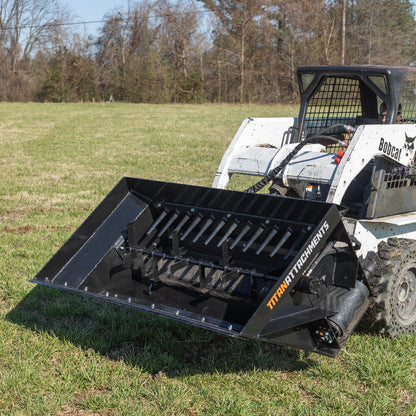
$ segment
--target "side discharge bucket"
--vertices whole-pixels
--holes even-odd
[[[342,222],[338,207],[332,204],[275,196],[263,195],[124,177],[79,228],[34,278],[33,282],[87,295],[161,315],[235,337],[252,338],[294,346],[332,356],[336,355],[367,308],[369,293],[364,275]]]

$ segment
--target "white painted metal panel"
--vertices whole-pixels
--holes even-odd
[[[289,129],[296,124],[297,118],[287,117],[283,118],[279,118],[249,118],[244,120],[226,151],[223,157],[213,182],[213,187],[220,188],[225,188],[232,174],[241,172],[245,174],[256,175],[263,175],[269,165],[269,169],[278,150],[287,142]],[[259,159],[258,163],[254,162],[255,158]]]

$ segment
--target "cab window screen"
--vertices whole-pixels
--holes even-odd
[[[359,80],[352,78],[326,77],[316,90],[309,100],[308,105],[305,123],[305,134],[308,136],[317,133],[326,128],[339,123],[354,125],[357,117],[362,117],[363,113],[360,96],[360,89]],[[325,134],[332,134],[330,131]]]

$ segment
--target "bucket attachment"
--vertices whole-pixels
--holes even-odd
[[[147,311],[235,337],[252,338],[294,346],[332,356],[336,355],[367,308],[369,294],[364,275],[342,222],[337,205],[277,196],[263,195],[124,177],[80,227],[34,278],[33,282],[88,295]]]

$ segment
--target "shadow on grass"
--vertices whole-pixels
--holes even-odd
[[[168,376],[179,376],[213,372],[227,373],[257,369],[276,370],[288,372],[301,370],[314,366],[315,362],[307,353],[277,345],[256,341],[234,339],[202,329],[132,309],[40,286],[36,286],[6,317],[9,321],[29,328],[40,333],[44,332],[70,342],[86,350],[90,349],[113,360],[122,360],[130,365],[137,366],[152,374],[164,373]]]

